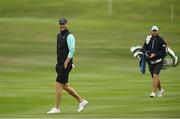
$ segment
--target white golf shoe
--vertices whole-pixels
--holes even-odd
[[[48,112],[47,111],[48,114],[59,113],[60,113],[60,110],[54,107]]]
[[[157,97],[162,97],[164,93],[164,89],[163,88],[158,92]]]
[[[156,96],[156,95],[153,91],[149,96],[152,98]]]
[[[79,102],[79,107],[77,111],[78,112],[79,112],[83,111],[88,104],[88,101],[84,100],[80,103]]]

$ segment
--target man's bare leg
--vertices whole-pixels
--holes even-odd
[[[158,80],[158,89],[160,92],[161,88],[162,90],[160,80]]]
[[[160,85],[159,86],[160,82],[159,77],[157,74],[153,74],[153,87],[152,92],[156,93],[157,90]]]
[[[56,81],[55,87],[56,91],[56,95],[55,108],[58,109],[60,105],[62,94],[62,89],[63,85],[61,83],[57,82]]]
[[[71,86],[67,83],[63,85],[63,89],[65,90],[79,102],[79,103],[83,101],[83,99]]]

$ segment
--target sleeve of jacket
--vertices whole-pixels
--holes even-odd
[[[142,49],[143,52],[146,52],[148,49],[148,45],[152,36],[150,35],[148,35],[145,39]]]
[[[75,38],[73,34],[69,34],[67,38],[67,42],[69,51],[68,56],[69,58],[73,58],[75,51]]]
[[[167,53],[166,54],[166,49],[167,45],[165,41],[164,42],[163,38],[160,38],[160,50],[159,51],[155,53],[157,58],[161,58],[165,57]]]
[[[143,52],[147,51],[147,45],[145,41],[142,48]]]

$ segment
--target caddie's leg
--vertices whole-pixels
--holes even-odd
[[[158,80],[158,88],[160,92],[161,88],[162,90],[160,80]]]
[[[159,75],[155,74],[153,74],[153,88],[152,92],[156,93],[157,90],[160,85]]]

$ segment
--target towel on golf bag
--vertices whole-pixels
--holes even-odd
[[[144,74],[146,70],[146,55],[143,53],[144,54],[140,55],[139,65],[140,71]]]

